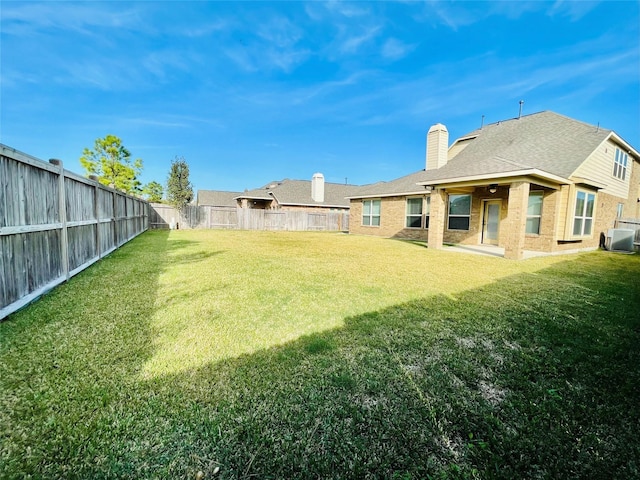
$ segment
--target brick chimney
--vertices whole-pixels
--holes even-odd
[[[448,155],[448,129],[442,124],[438,123],[430,127],[427,136],[426,161],[426,170],[432,170],[437,169],[443,166],[447,163]]]
[[[311,194],[313,201],[321,203],[324,202],[324,183],[325,185],[324,177],[322,173],[315,173],[312,178],[311,185]]]

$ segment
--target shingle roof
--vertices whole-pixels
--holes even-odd
[[[402,194],[424,193],[425,188],[419,185],[418,182],[423,182],[428,180],[428,171],[421,170],[387,182],[381,182],[361,187],[351,195],[354,197],[359,198],[373,196],[388,196]]]
[[[464,149],[439,169],[416,172],[389,182],[381,182],[361,189],[355,196],[359,197],[370,196],[414,193],[420,191],[413,183],[487,175],[501,175],[524,170],[535,169],[567,179],[613,131],[591,125],[548,111],[538,113],[490,124],[461,136],[459,140],[473,138]]]
[[[235,199],[241,192],[220,191],[210,190],[198,190],[197,195],[197,205],[203,205],[221,207],[225,206],[234,207],[238,204]]]
[[[311,181],[305,180],[297,180],[283,179],[285,180],[271,182],[260,188],[243,192],[237,195],[239,198],[262,199],[270,199],[274,197],[280,205],[329,206],[333,206],[349,208],[349,201],[345,197],[353,194],[361,188],[355,185],[324,182],[324,202],[315,202],[311,196]]]
[[[487,125],[482,128],[469,133],[460,138],[475,136],[468,146],[441,168],[430,172],[429,180],[433,180],[487,174],[501,174],[526,169],[538,169],[567,179],[609,135],[611,130],[603,129],[548,111],[538,113]]]

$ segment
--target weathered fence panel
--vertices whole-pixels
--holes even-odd
[[[195,228],[210,229],[270,230],[307,231],[347,231],[349,227],[349,214],[342,212],[312,212],[297,210],[271,210],[228,207],[197,206],[189,205],[181,213],[170,205],[153,203],[151,207],[149,221],[150,228],[168,228],[191,229]]]
[[[48,163],[0,144],[0,320],[90,265],[148,228],[149,206],[147,202],[103,186],[97,182],[65,170],[61,161],[52,160]]]

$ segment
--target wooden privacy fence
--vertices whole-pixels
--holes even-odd
[[[349,214],[342,212],[313,212],[305,211],[252,209],[236,207],[188,206],[180,213],[173,207],[163,204],[151,204],[150,220],[149,224],[150,228],[173,228],[190,229],[194,228],[213,229],[270,230],[309,231],[346,231],[349,227]]]
[[[53,160],[47,163],[0,144],[0,320],[87,267],[148,228],[149,204],[145,201],[108,188],[94,181],[65,170],[61,161]]]

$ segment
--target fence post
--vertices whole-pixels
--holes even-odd
[[[100,220],[99,197],[99,190],[98,177],[94,175],[90,175],[89,178],[95,182],[94,187],[94,217],[96,221],[96,232],[95,236],[96,242],[96,253],[98,258],[102,258],[101,245],[101,240],[100,227],[101,225]]]
[[[119,236],[118,215],[117,208],[118,204],[117,199],[117,194],[115,190],[111,191],[113,208],[114,228],[114,245],[117,249],[120,245],[119,240]]]
[[[66,209],[66,194],[64,170],[62,161],[57,159],[50,159],[49,161],[51,164],[59,167],[58,194],[58,202],[59,218],[61,225],[60,250],[61,248],[61,264],[63,271],[62,273],[67,281],[70,277],[68,249],[68,237]]]

